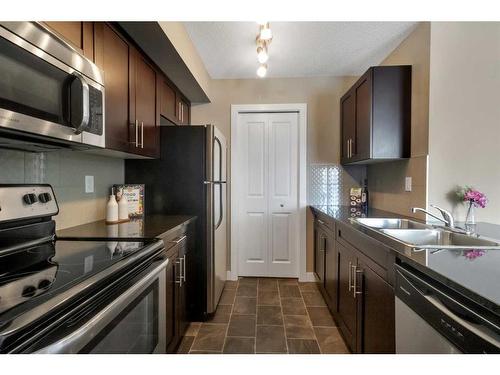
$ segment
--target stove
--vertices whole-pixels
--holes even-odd
[[[59,211],[54,191],[50,185],[0,185],[0,353],[36,352],[45,353],[147,353],[165,352],[163,312],[165,308],[164,290],[165,286],[165,271],[169,260],[165,258],[163,242],[157,239],[135,239],[111,238],[107,240],[90,238],[80,239],[58,239],[55,234],[55,222],[51,219]],[[131,336],[128,340],[121,336],[127,331]]]

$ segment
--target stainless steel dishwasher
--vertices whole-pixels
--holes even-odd
[[[500,353],[500,325],[498,320],[468,298],[455,292],[439,282],[406,265],[396,265],[396,300],[395,304],[396,326],[396,354],[435,354],[470,353]]]

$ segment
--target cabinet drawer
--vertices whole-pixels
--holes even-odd
[[[315,213],[315,223],[320,226],[332,232],[336,231],[335,230],[335,223],[333,219],[327,216],[320,213]]]
[[[335,233],[336,240],[344,245],[349,245],[354,248],[363,255],[374,263],[375,263],[372,267],[376,269],[381,277],[387,279],[388,275],[387,270],[392,267],[391,260],[392,259],[390,250],[385,246],[362,233],[342,223],[337,223],[337,227]]]

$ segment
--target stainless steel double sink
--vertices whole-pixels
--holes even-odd
[[[353,218],[351,221],[395,240],[410,248],[427,249],[447,249],[464,250],[468,249],[487,250],[500,250],[500,243],[493,240],[467,234],[454,229],[430,225],[407,219],[389,218]]]

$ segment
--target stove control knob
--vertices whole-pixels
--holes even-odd
[[[36,194],[30,193],[29,194],[25,194],[23,197],[23,201],[28,205],[32,205],[32,204],[37,202],[38,200]]]
[[[24,297],[31,297],[35,295],[36,293],[36,287],[34,286],[27,286],[23,288],[22,295]]]
[[[52,200],[50,193],[42,193],[40,194],[39,194],[38,198],[41,203],[46,203]]]

